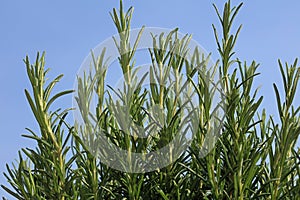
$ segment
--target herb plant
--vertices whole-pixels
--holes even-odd
[[[125,12],[121,0],[119,10],[113,9],[111,16],[121,38],[115,42],[120,54],[118,59],[126,84],[134,86],[124,91],[108,91],[105,84],[107,65],[104,58],[105,48],[99,57],[93,57],[93,75],[87,71],[83,77],[78,77],[76,101],[85,126],[68,122],[65,117],[72,112],[71,108],[51,110],[51,106],[58,98],[75,91],[67,90],[56,94],[52,94],[53,87],[59,82],[63,74],[49,82],[47,76],[50,69],[45,69],[45,54],[37,54],[36,60],[31,64],[28,56],[24,60],[32,91],[25,90],[26,97],[39,127],[38,131],[27,129],[29,133],[25,137],[36,141],[36,148],[25,148],[20,151],[18,162],[7,166],[7,170],[4,174],[10,186],[2,185],[3,189],[15,199],[127,199],[135,200],[144,199],[238,199],[300,199],[300,150],[295,146],[300,133],[300,107],[292,103],[295,98],[300,75],[300,69],[297,65],[297,58],[292,65],[278,61],[283,83],[283,96],[281,96],[277,84],[273,84],[277,102],[279,122],[267,114],[266,110],[261,108],[263,97],[258,95],[258,89],[252,85],[259,72],[259,66],[256,62],[246,63],[235,57],[234,47],[242,26],[232,31],[232,25],[242,5],[232,6],[230,1],[225,2],[222,12],[214,5],[221,27],[213,26],[214,33],[219,54],[219,59],[211,70],[199,72],[198,68],[205,66],[205,58],[196,50],[192,54],[191,63],[177,55],[186,53],[191,37],[177,38],[178,29],[153,38],[153,49],[149,49],[149,55],[152,61],[149,73],[152,85],[146,90],[141,88],[136,76],[135,52],[144,28],[139,31],[135,43],[130,45],[130,29],[133,7]],[[93,134],[96,129],[101,127],[109,141],[128,152],[128,160],[133,159],[132,153],[154,151],[168,144],[175,136],[176,131],[183,120],[180,110],[180,98],[170,98],[166,95],[171,91],[163,84],[172,71],[178,81],[185,74],[195,88],[196,94],[199,99],[198,128],[190,145],[176,160],[167,166],[149,172],[133,173],[121,171],[104,164],[95,156],[93,147],[97,148],[102,139]],[[128,114],[138,126],[143,126],[147,114],[143,108],[147,104],[156,104],[167,113],[165,119],[161,119],[164,126],[154,137],[140,138],[131,134],[119,125],[123,122],[112,113]],[[219,105],[225,110],[219,137],[214,138],[216,143],[204,157],[201,153],[205,136],[212,132],[212,87],[205,79],[211,79],[214,75],[218,76],[223,102]],[[121,105],[112,103],[110,98],[111,92],[115,92],[130,109],[124,113]],[[92,94],[93,90],[96,94],[97,104],[94,116],[90,112]],[[183,137],[176,141],[181,144]],[[172,54],[169,50],[176,49]],[[174,86],[174,93],[178,92]],[[112,159],[119,160],[112,155]]]

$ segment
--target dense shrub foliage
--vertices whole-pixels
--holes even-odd
[[[300,75],[300,69],[297,65],[297,60],[291,65],[278,61],[284,88],[281,96],[277,84],[273,85],[276,96],[279,119],[278,123],[260,107],[263,97],[258,96],[257,89],[253,87],[253,82],[258,74],[258,65],[255,61],[247,63],[235,58],[234,49],[241,26],[232,32],[233,21],[242,5],[233,7],[228,0],[221,13],[214,5],[221,27],[213,26],[217,46],[220,57],[212,69],[203,75],[196,70],[203,65],[203,56],[195,49],[191,63],[187,62],[167,51],[157,50],[157,45],[165,45],[168,50],[177,47],[181,52],[189,51],[185,48],[189,42],[189,37],[177,38],[177,29],[158,38],[153,38],[154,49],[148,51],[152,61],[150,75],[155,83],[148,91],[137,87],[129,102],[130,116],[143,126],[145,111],[142,106],[148,101],[157,103],[168,113],[165,122],[165,128],[161,129],[153,139],[138,139],[120,130],[108,104],[105,85],[106,71],[107,67],[103,58],[105,51],[92,63],[97,74],[93,77],[87,73],[85,77],[79,77],[76,100],[80,106],[80,111],[87,124],[86,131],[94,125],[89,123],[89,106],[92,89],[97,93],[97,105],[95,119],[97,123],[106,133],[111,142],[130,152],[152,151],[168,143],[172,138],[181,116],[178,110],[176,99],[166,98],[167,88],[161,86],[159,78],[167,77],[170,70],[181,75],[184,67],[186,75],[196,77],[197,81],[193,83],[199,100],[199,127],[189,148],[176,161],[164,168],[144,173],[129,173],[116,170],[103,164],[90,151],[79,132],[80,127],[67,122],[66,118],[72,109],[49,109],[58,97],[74,92],[70,90],[52,95],[52,90],[62,77],[61,75],[51,81],[47,81],[47,69],[45,69],[45,54],[39,55],[32,64],[27,56],[24,61],[32,88],[31,92],[25,90],[26,97],[40,129],[36,131],[28,129],[29,134],[23,136],[36,141],[37,145],[34,149],[27,148],[20,151],[18,162],[7,166],[6,178],[10,186],[5,184],[1,187],[16,199],[159,199],[300,199],[300,156],[296,144],[300,131],[299,107],[293,104]],[[135,67],[134,61],[135,45],[129,45],[130,23],[133,9],[124,12],[121,0],[119,10],[113,9],[111,15],[118,32],[124,35],[116,44],[120,51],[119,64],[127,82],[134,80]],[[211,130],[212,87],[203,80],[217,74],[222,89],[223,101],[221,106],[226,108],[221,134],[212,150],[204,158],[200,153],[205,137]],[[122,49],[126,49],[129,53],[122,54]]]

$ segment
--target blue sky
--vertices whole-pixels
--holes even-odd
[[[17,157],[17,151],[21,148],[28,147],[34,147],[35,143],[22,137],[26,127],[38,130],[33,116],[24,95],[24,89],[30,87],[22,59],[28,54],[33,61],[37,51],[46,51],[46,66],[51,68],[49,75],[52,79],[57,75],[63,73],[65,76],[55,91],[72,88],[78,69],[90,50],[108,37],[116,33],[115,28],[109,15],[109,11],[118,6],[119,0],[91,0],[87,1],[71,0],[53,0],[49,1],[31,0],[1,0],[0,5],[0,65],[1,69],[0,76],[0,125],[1,129],[0,154],[0,183],[4,184],[5,180],[2,173],[5,169],[5,163],[12,163]],[[255,60],[261,65],[258,71],[262,73],[256,80],[256,86],[261,86],[260,94],[265,96],[263,106],[267,108],[269,114],[276,115],[275,97],[272,88],[272,83],[276,82],[281,87],[281,82],[277,62],[278,58],[291,63],[296,57],[300,57],[300,2],[296,0],[285,1],[257,0],[247,0],[244,4],[235,22],[236,26],[242,23],[243,27],[236,47],[237,57],[248,62]],[[149,27],[179,28],[180,32],[193,34],[193,38],[205,48],[208,52],[212,52],[213,59],[218,59],[211,23],[219,25],[212,5],[214,1],[184,0],[151,0],[146,1],[136,0],[123,0],[126,6],[133,5],[135,9],[132,24],[133,29],[145,25]],[[72,98],[68,96],[60,100],[61,105],[72,107]],[[220,9],[223,2],[215,0]],[[241,1],[234,0],[231,4],[237,4]],[[5,194],[0,188],[0,196]]]

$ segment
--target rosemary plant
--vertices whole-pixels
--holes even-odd
[[[125,81],[123,91],[105,86],[108,66],[106,59],[107,52],[104,48],[99,56],[92,55],[91,71],[86,71],[82,77],[78,77],[78,84],[76,90],[76,100],[84,125],[75,122],[71,124],[65,119],[72,109],[52,109],[51,105],[60,97],[73,92],[68,90],[52,95],[52,88],[59,82],[63,74],[49,82],[47,76],[50,69],[45,69],[45,54],[38,55],[32,64],[27,56],[24,60],[32,91],[25,90],[27,100],[39,126],[39,131],[28,130],[29,134],[23,136],[36,141],[36,149],[26,148],[19,151],[18,162],[7,166],[7,170],[4,174],[9,185],[1,185],[6,192],[16,199],[128,199],[132,200],[151,199],[237,199],[300,199],[300,151],[296,145],[300,132],[300,106],[294,104],[300,75],[300,69],[297,64],[297,58],[291,66],[278,61],[284,88],[282,97],[277,84],[273,84],[277,102],[279,122],[275,121],[264,109],[260,109],[263,97],[258,95],[258,89],[252,85],[259,72],[259,65],[254,61],[250,63],[244,62],[235,57],[234,47],[242,26],[234,31],[232,26],[242,5],[232,6],[230,0],[225,3],[222,12],[214,5],[221,27],[219,31],[215,24],[213,28],[220,59],[210,69],[206,69],[208,57],[204,57],[197,48],[192,51],[188,47],[192,36],[178,37],[178,29],[152,37],[153,48],[149,48],[149,56],[152,62],[148,73],[141,77],[137,77],[138,67],[135,63],[135,54],[145,27],[139,30],[133,44],[131,44],[131,21],[133,14],[133,7],[124,12],[123,2],[120,0],[120,7],[112,11],[111,16],[119,35],[114,41],[119,53],[118,62]],[[186,121],[183,117],[183,105],[188,104],[178,95],[183,91],[182,80],[190,84],[198,101],[196,108],[198,112],[193,118],[197,125],[194,129],[192,142],[186,150],[179,151],[173,146],[169,146],[164,156],[173,162],[156,170],[134,172],[138,168],[143,166],[146,161],[152,165],[158,164],[158,160],[153,157],[144,157],[137,159],[134,155],[157,151],[174,140],[178,147],[185,146],[186,136],[185,131],[179,138],[175,135]],[[214,83],[220,85],[222,102],[217,105],[224,110],[224,116],[219,119],[222,125],[216,136],[212,137],[211,146],[205,146],[205,138],[213,131],[214,125],[213,117],[216,112],[213,108]],[[111,160],[123,170],[119,170],[104,163],[98,155],[109,155]],[[113,145],[127,152],[126,158],[110,153],[114,150]],[[137,137],[146,130],[152,130],[155,134],[145,137]],[[148,88],[141,88],[147,74],[151,83]],[[91,113],[93,94],[96,94],[96,109]],[[113,93],[121,100],[115,103],[112,98]],[[155,119],[150,118],[151,123],[145,124],[151,113]],[[111,148],[101,148],[108,143],[113,144]],[[192,55],[190,61],[184,58],[188,53]],[[208,82],[217,76],[218,83]],[[173,83],[168,82],[170,75],[174,77]],[[161,125],[158,130],[154,125],[157,121]],[[174,152],[181,152],[175,159]],[[153,107],[152,113],[146,112]],[[207,151],[204,156],[203,152],[205,147]]]

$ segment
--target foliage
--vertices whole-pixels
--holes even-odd
[[[86,73],[84,77],[79,77],[76,100],[86,127],[76,124],[70,125],[65,121],[70,109],[50,111],[52,103],[62,96],[74,92],[69,90],[52,95],[52,90],[62,77],[62,74],[46,85],[48,69],[45,69],[45,54],[37,55],[36,61],[31,65],[28,57],[24,60],[28,77],[32,86],[32,94],[26,89],[25,94],[40,129],[38,134],[28,128],[29,134],[23,136],[36,141],[37,145],[35,149],[26,148],[19,152],[19,161],[11,166],[7,165],[5,176],[11,188],[2,184],[2,188],[17,199],[166,199],[300,199],[300,194],[300,157],[296,145],[300,130],[299,106],[293,104],[300,76],[300,69],[297,65],[297,60],[290,66],[278,61],[283,83],[285,95],[281,96],[277,85],[273,84],[276,97],[280,122],[276,122],[273,117],[269,117],[261,106],[264,97],[258,97],[258,90],[252,87],[255,77],[259,75],[257,71],[259,65],[254,61],[249,64],[234,57],[234,48],[241,26],[233,34],[231,29],[235,18],[242,4],[232,8],[230,1],[226,2],[222,13],[214,6],[221,25],[221,35],[213,24],[213,28],[220,59],[212,70],[204,74],[197,69],[204,66],[202,55],[196,50],[193,54],[192,63],[187,62],[175,53],[170,53],[166,49],[177,49],[176,51],[184,54],[188,51],[187,46],[191,38],[189,35],[181,39],[177,37],[178,29],[153,38],[153,48],[149,52],[152,62],[150,76],[152,84],[149,90],[143,90],[136,78],[136,67],[134,61],[136,49],[143,27],[140,31],[134,45],[130,46],[130,26],[133,8],[124,13],[122,2],[120,0],[120,10],[113,9],[111,16],[121,38],[115,42],[120,54],[119,63],[127,84],[134,85],[134,91],[109,91],[105,89],[106,63],[104,59],[105,51],[92,61],[96,75]],[[116,170],[103,164],[94,155],[84,140],[80,132],[87,137],[96,137],[91,134],[95,129],[100,127],[112,143],[129,152],[138,152],[153,151],[165,145],[172,139],[181,120],[179,98],[168,98],[167,94],[171,91],[163,84],[172,71],[178,81],[184,73],[184,67],[188,77],[197,77],[194,83],[199,100],[199,130],[187,151],[171,164],[164,168],[152,172],[140,173],[128,173]],[[166,113],[166,118],[162,119],[165,127],[153,137],[146,138],[138,138],[121,129],[118,124],[123,123],[112,113],[117,112],[122,113],[122,106],[111,102],[105,93],[115,92],[130,109],[128,113],[137,125],[143,126],[143,121],[147,114],[143,108],[146,103],[150,106],[157,103]],[[212,130],[212,87],[203,79],[212,78],[217,73],[219,77],[224,101],[221,106],[226,109],[222,132],[214,147],[205,157],[200,154],[205,136]],[[93,89],[97,95],[96,116],[91,117],[90,106]],[[97,126],[91,121],[95,120]]]

